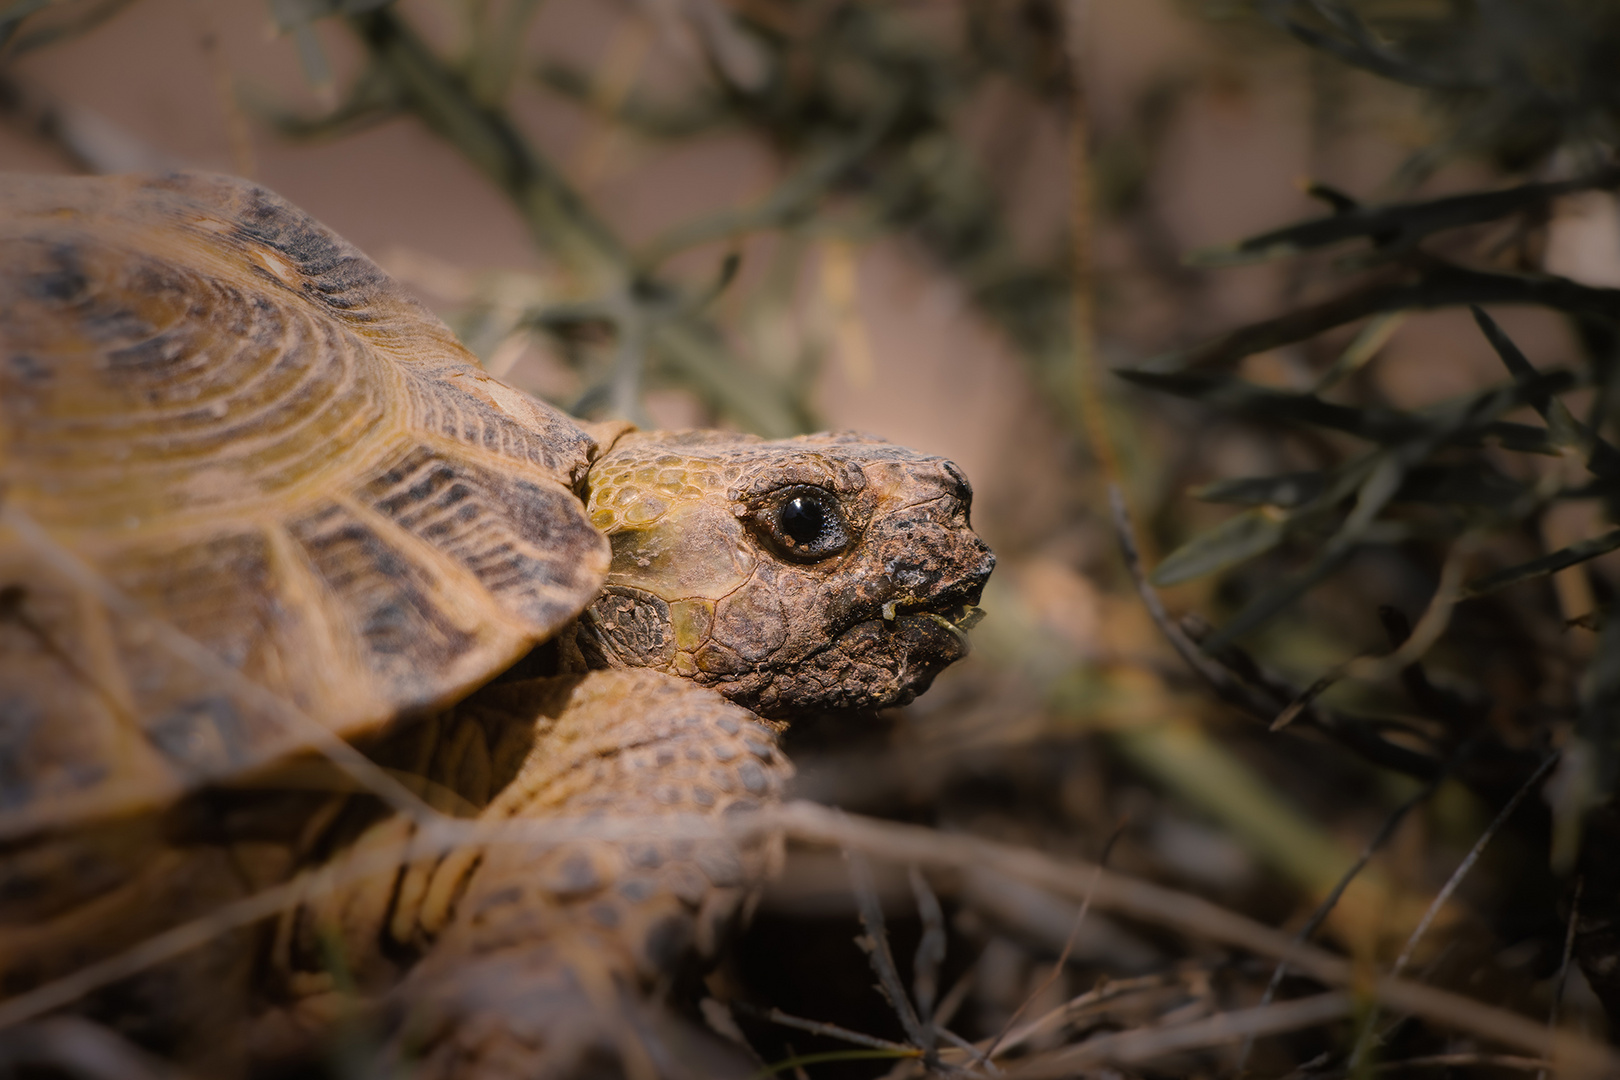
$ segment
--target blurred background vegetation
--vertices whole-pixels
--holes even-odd
[[[793,735],[801,795],[871,814],[1109,866],[1205,899],[1349,956],[1366,975],[1393,971],[1599,1039],[1620,1028],[1620,620],[1609,620],[1620,574],[1620,410],[1619,7],[1604,0],[1103,0],[68,0],[0,1],[0,168],[40,171],[212,168],[257,178],[357,242],[446,317],[492,371],[573,411],[667,427],[721,424],[770,435],[853,426],[958,460],[976,485],[975,524],[1001,558],[972,656],[884,725],[808,725]],[[1307,995],[1315,983],[1137,912],[1081,913],[1074,898],[971,867],[930,876],[943,914],[915,897],[904,870],[876,864],[872,881],[903,976],[939,986],[941,1023],[982,1050],[1015,1019],[1056,1018],[995,1048],[1003,1068],[1032,1068],[1100,1034],[1175,1026]],[[850,1049],[850,1042],[761,1019],[770,1008],[902,1043],[913,1033],[871,985],[846,869],[834,853],[798,844],[733,959],[709,980],[765,1062]],[[1086,1065],[1098,1075],[1368,1075],[1383,1068],[1487,1076],[1543,1069],[1538,1057],[1384,1009],[1365,988],[1356,1018],[1284,1025],[1250,1045],[1237,1038]],[[883,1076],[892,1060],[804,1063],[808,1076]]]

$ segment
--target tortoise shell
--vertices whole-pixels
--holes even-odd
[[[447,328],[350,245],[275,195],[241,180],[174,174],[166,177],[0,178],[0,750],[0,838],[162,802],[197,786],[461,697],[572,620],[600,589],[610,555],[577,496],[597,443],[567,416],[488,377]]]

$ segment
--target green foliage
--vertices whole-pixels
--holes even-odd
[[[1413,156],[1403,171],[1411,178],[1421,177],[1454,155],[1488,153],[1509,169],[1527,169],[1568,148],[1596,162],[1620,142],[1620,99],[1614,93],[1613,58],[1620,49],[1620,9],[1605,0],[1495,0],[1477,3],[1460,0],[1437,4],[1400,0],[1260,0],[1261,11],[1306,44],[1381,77],[1430,92],[1437,111],[1447,119],[1445,134]]]
[[[1457,156],[1482,156],[1539,178],[1512,186],[1368,206],[1322,183],[1310,186],[1331,213],[1192,255],[1198,267],[1284,259],[1329,285],[1329,297],[1119,375],[1136,386],[1185,398],[1244,425],[1271,446],[1291,432],[1314,431],[1321,468],[1218,479],[1193,493],[1200,499],[1246,508],[1182,541],[1152,575],[1161,586],[1214,576],[1218,594],[1233,600],[1227,620],[1200,640],[1205,655],[1220,658],[1235,642],[1279,623],[1295,629],[1311,625],[1307,597],[1347,604],[1345,569],[1373,550],[1432,581],[1434,565],[1471,551],[1470,565],[1495,564],[1449,593],[1439,586],[1430,600],[1435,645],[1490,636],[1486,625],[1508,618],[1533,626],[1545,620],[1548,594],[1526,586],[1620,548],[1620,529],[1523,557],[1526,537],[1540,547],[1547,523],[1565,504],[1597,504],[1611,523],[1620,518],[1620,453],[1611,442],[1617,418],[1616,318],[1620,318],[1620,294],[1538,270],[1526,247],[1563,197],[1619,188],[1620,104],[1611,60],[1620,44],[1620,7],[1581,0],[1432,4],[1334,0],[1270,0],[1260,12],[1301,41],[1355,67],[1425,92],[1443,133],[1403,164],[1393,186],[1412,185]],[[1603,626],[1603,635],[1582,676],[1583,651],[1544,639],[1543,670],[1570,669],[1573,679],[1538,690],[1561,720],[1536,728],[1543,741],[1574,731],[1568,755],[1548,796],[1556,815],[1551,860],[1562,873],[1575,866],[1582,815],[1613,797],[1620,777],[1620,733],[1615,721],[1620,651],[1611,615],[1615,584],[1600,574],[1594,580],[1599,611],[1576,614],[1580,626]],[[1407,313],[1466,307],[1506,370],[1504,383],[1418,410],[1393,410],[1360,374],[1389,334],[1387,320]],[[1249,358],[1359,324],[1359,336],[1306,393],[1259,385],[1231,373]],[[1568,315],[1585,351],[1571,370],[1539,370],[1481,304],[1535,305]],[[1333,672],[1295,703],[1308,702],[1343,674]],[[1563,458],[1572,468],[1538,466],[1522,456]],[[1578,390],[1591,402],[1579,417],[1565,398]],[[1479,239],[1489,231],[1512,239],[1488,249]],[[1480,699],[1482,671],[1463,669]],[[1539,424],[1510,415],[1527,407]]]

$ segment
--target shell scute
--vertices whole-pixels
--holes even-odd
[[[570,493],[527,479],[507,475],[469,461],[453,461],[428,447],[417,446],[392,467],[373,478],[358,494],[363,504],[468,571],[506,607],[537,623],[559,622],[573,617],[579,585],[579,568],[600,560],[604,542],[597,531],[576,511],[578,503]]]
[[[0,837],[160,802],[315,744],[315,729],[346,736],[463,695],[576,616],[601,587],[609,552],[573,491],[597,447],[568,417],[489,378],[445,326],[348,243],[265,189],[227,178],[176,173],[165,177],[0,178],[0,598],[0,714]]]

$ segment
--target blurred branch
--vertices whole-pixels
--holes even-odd
[[[397,87],[403,105],[459,150],[506,194],[522,213],[538,246],[557,257],[588,291],[604,296],[608,310],[622,316],[624,305],[634,305],[646,346],[630,340],[622,347],[608,397],[619,407],[639,388],[640,356],[657,354],[718,405],[750,429],[769,436],[789,435],[809,425],[791,387],[729,355],[719,334],[698,316],[665,301],[678,291],[638,273],[629,252],[552,165],[531,145],[503,111],[477,100],[463,78],[435,56],[393,9],[387,9],[353,17],[350,21],[381,72]],[[622,335],[629,330],[622,317],[616,324]]]
[[[1427,70],[1390,51],[1353,8],[1336,0],[1304,0],[1304,5],[1319,15],[1337,34],[1320,30],[1288,17],[1287,10],[1300,5],[1298,0],[1268,0],[1261,6],[1267,16],[1305,44],[1329,53],[1344,62],[1397,82],[1433,90],[1454,90],[1480,89],[1483,85],[1478,80],[1457,74]]]
[[[381,71],[394,82],[405,105],[437,133],[448,140],[520,208],[538,245],[555,253],[571,267],[610,287],[620,285],[626,275],[627,256],[616,237],[591,211],[561,176],[530,144],[502,112],[477,100],[460,76],[448,69],[394,10],[385,9],[353,17],[349,20]]]
[[[686,104],[672,104],[660,96],[632,92],[618,101],[605,119],[647,137],[672,140],[686,138],[714,129],[728,122],[730,118],[719,100],[701,96]],[[592,76],[573,67],[546,61],[535,70],[534,77],[547,88],[583,106],[596,104],[605,97]]]
[[[82,35],[96,28],[132,4],[135,0],[96,0],[77,4],[53,3],[49,0],[11,0],[0,8],[0,60],[10,60],[41,48],[56,45]],[[23,32],[25,21],[28,28]]]
[[[783,227],[809,217],[846,175],[870,153],[895,119],[894,109],[874,112],[864,129],[838,147],[826,150],[781,183],[769,197],[753,206],[681,222],[652,240],[638,254],[638,264],[651,269],[683,250],[711,241],[736,238],[767,229]]]
[[[88,173],[107,174],[123,172],[160,172],[180,167],[182,162],[154,147],[98,113],[70,102],[58,101],[34,85],[23,82],[0,69],[0,122],[54,149],[78,169]]]
[[[366,67],[353,82],[341,102],[318,116],[307,116],[287,108],[261,90],[247,87],[243,95],[245,108],[277,133],[289,139],[308,140],[336,138],[355,133],[394,117],[404,109],[405,104],[396,84],[375,64]]]
[[[944,47],[917,33],[902,5],[840,4],[794,10],[756,3],[745,8],[745,18],[771,53],[772,78],[747,84],[717,71],[717,85],[673,106],[649,95],[629,95],[612,117],[643,136],[676,140],[721,124],[744,126],[777,149],[789,166],[789,178],[761,204],[679,224],[643,251],[640,265],[653,265],[678,250],[763,229],[791,227],[815,214],[829,196],[843,196],[853,203],[850,230],[908,234],[916,239],[1016,343],[1022,356],[1073,416],[1075,356],[1071,346],[1075,313],[1069,252],[1053,248],[1034,261],[1019,253],[1004,204],[954,119],[992,73],[1035,88],[1043,102],[1072,98],[1063,42],[1057,24],[968,13],[971,25],[960,45]],[[597,76],[550,64],[537,73],[544,84],[582,104],[600,100]],[[1058,15],[1060,2],[1031,4],[1030,17]],[[1016,168],[1016,163],[997,159],[991,168]],[[1088,141],[1083,117],[1076,146]],[[1024,121],[1009,126],[1017,137]]]
[[[1265,677],[1253,660],[1234,647],[1208,651],[1171,618],[1144,570],[1129,513],[1115,488],[1109,489],[1116,537],[1131,578],[1152,619],[1185,662],[1224,700],[1268,726],[1298,693],[1278,679]],[[1439,774],[1440,761],[1384,739],[1362,722],[1331,715],[1314,703],[1305,703],[1301,718],[1367,759],[1370,763],[1428,780]]]
[[[59,1015],[0,1034],[0,1072],[11,1076],[44,1075],[68,1076],[97,1080],[188,1080],[189,1074],[179,1070],[108,1026],[80,1017]]]
[[[1305,340],[1327,330],[1376,314],[1411,309],[1434,309],[1475,304],[1533,304],[1572,314],[1587,313],[1612,318],[1620,317],[1620,289],[1585,286],[1563,277],[1498,273],[1464,268],[1427,256],[1381,275],[1386,280],[1374,281],[1334,299],[1299,309],[1284,316],[1249,325],[1195,348],[1153,361],[1154,367],[1182,369],[1230,367],[1249,355]]]
[[[1415,247],[1421,240],[1435,232],[1493,221],[1513,214],[1542,209],[1555,199],[1574,192],[1620,187],[1620,166],[1610,166],[1587,176],[1560,182],[1529,184],[1504,190],[1463,194],[1431,200],[1374,207],[1356,205],[1340,209],[1331,215],[1264,233],[1230,245],[1203,249],[1188,256],[1189,263],[1199,266],[1225,266],[1285,257],[1352,239],[1369,238],[1382,251],[1393,254]]]
[[[504,100],[520,70],[527,29],[539,10],[541,0],[511,0],[504,7],[500,16],[492,16],[474,21],[474,39],[467,69],[472,80],[472,91],[479,100],[494,104]]]
[[[1379,407],[1358,407],[1327,402],[1312,393],[1295,393],[1272,389],[1229,376],[1200,372],[1161,373],[1127,369],[1114,372],[1128,382],[1225,409],[1253,421],[1316,426],[1342,432],[1414,457],[1417,451],[1442,445],[1478,445],[1489,437],[1514,450],[1552,455],[1559,454],[1559,446],[1545,429],[1503,421],[1496,418],[1541,396],[1575,389],[1579,384],[1575,373],[1551,371],[1414,413]]]

